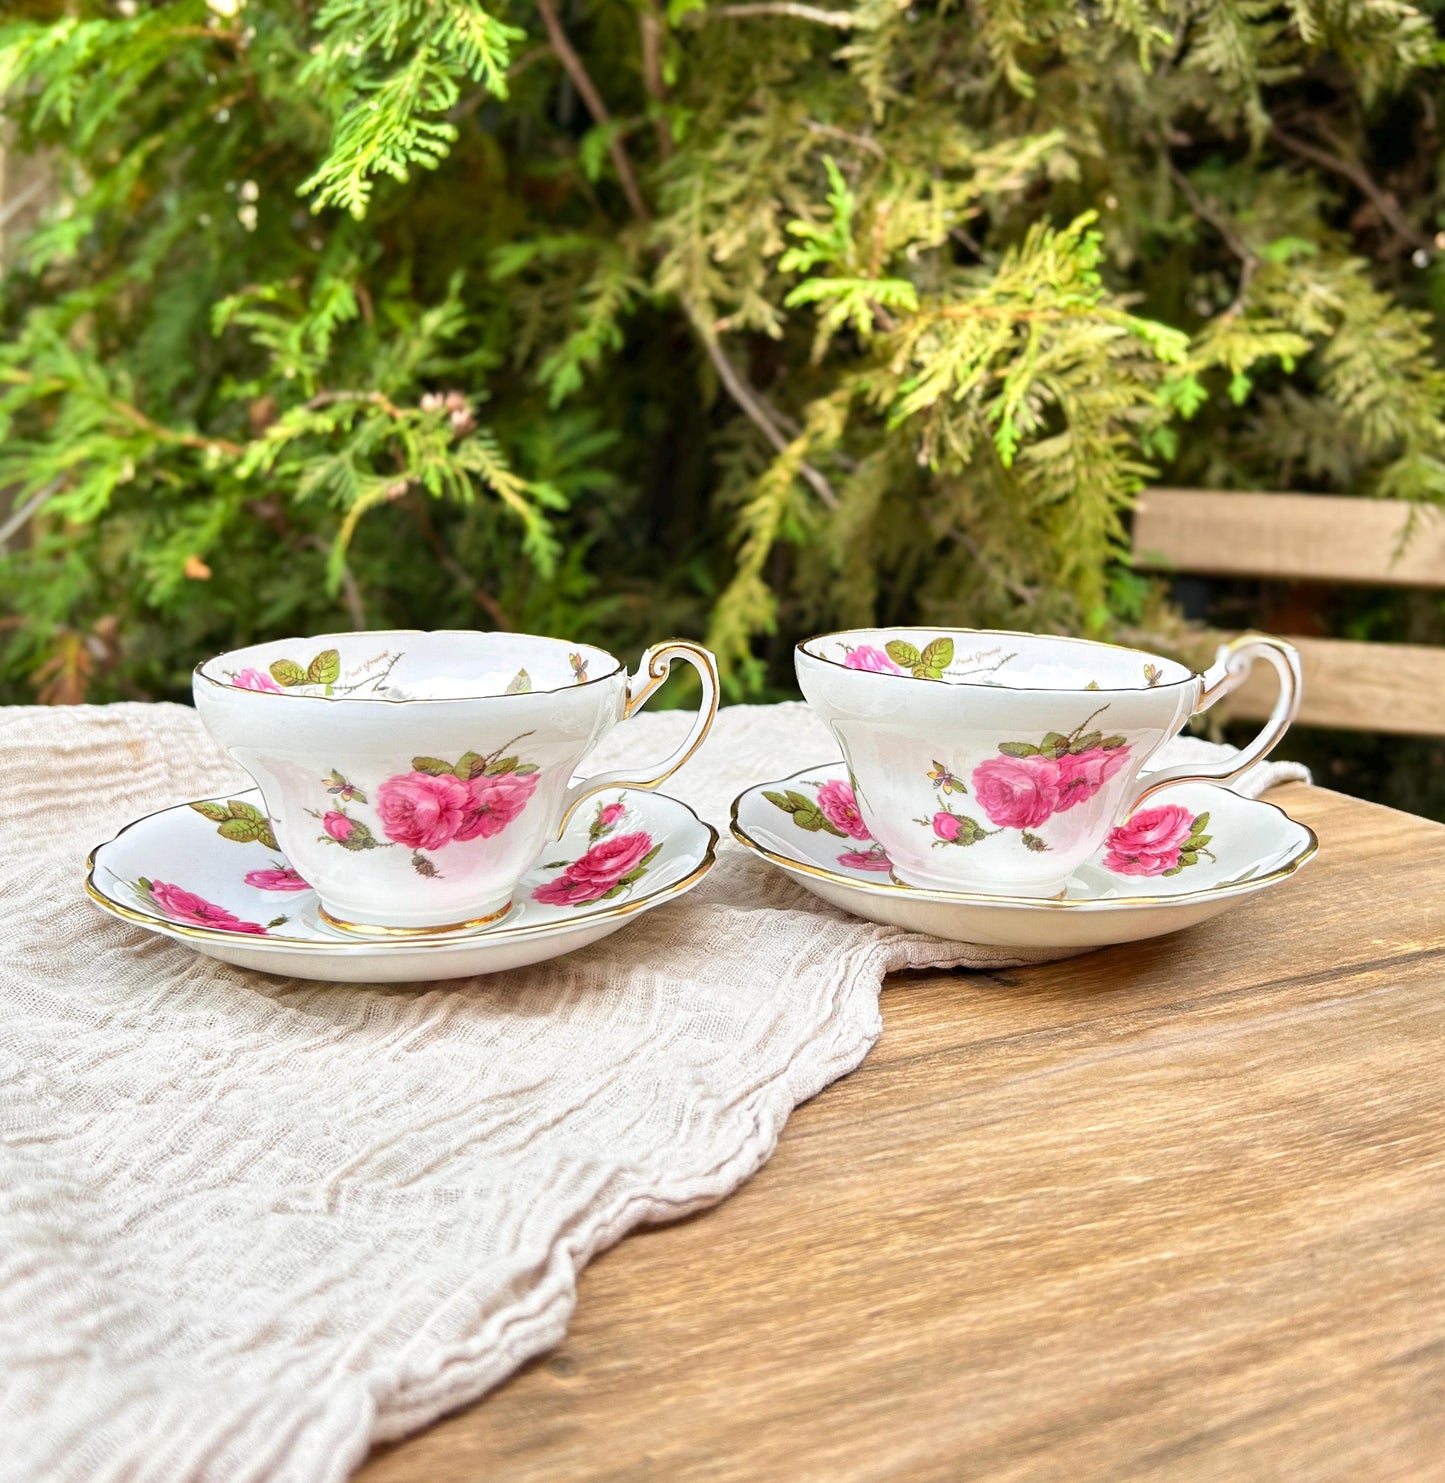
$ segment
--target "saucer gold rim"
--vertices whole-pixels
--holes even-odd
[[[755,840],[739,822],[739,807],[746,796],[842,765],[839,759],[799,770],[787,778],[762,782],[743,790],[733,799],[730,811],[730,832],[738,843],[786,872],[819,878],[846,889],[881,896],[904,897],[908,900],[1029,910],[1107,911],[1128,907],[1162,907],[1200,901],[1231,894],[1249,894],[1267,884],[1293,874],[1317,853],[1320,841],[1311,827],[1292,817],[1277,804],[1237,794],[1244,801],[1272,809],[1307,836],[1303,849],[1279,867],[1265,874],[1180,893],[1064,899],[931,890],[894,882],[863,880],[772,850]],[[1226,788],[1224,784],[1203,783],[1207,786]]]
[[[635,914],[686,893],[713,868],[720,833],[689,806],[670,794],[654,793],[686,812],[706,833],[707,843],[699,863],[683,878],[640,897],[567,918],[510,926],[475,935],[413,936],[402,939],[357,937],[353,940],[317,941],[268,937],[260,939],[243,934],[191,926],[121,904],[105,894],[95,881],[96,858],[100,851],[127,832],[157,816],[190,806],[190,802],[217,801],[237,795],[230,792],[207,799],[191,800],[157,809],[128,822],[107,840],[91,848],[85,860],[84,893],[106,913],[172,937],[229,944],[263,941],[268,949],[286,954],[326,953],[356,955],[372,951],[393,952],[410,948],[437,950],[474,948],[486,943],[517,940],[563,932],[592,923]]]

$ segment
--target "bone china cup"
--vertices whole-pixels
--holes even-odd
[[[1183,781],[1228,781],[1271,752],[1296,714],[1301,684],[1297,651],[1278,639],[1253,634],[1224,645],[1204,675],[1150,653],[1088,641],[996,631],[908,628],[837,632],[805,640],[796,650],[796,671],[805,698],[830,727],[846,759],[852,784],[829,783],[805,826],[880,842],[899,881],[929,889],[1048,897],[1058,894],[1073,871],[1104,843],[1147,875],[1153,855],[1208,851],[1208,825],[1170,804],[1140,808],[1160,787]],[[1180,766],[1140,775],[1149,760],[1187,721],[1237,685],[1257,658],[1272,664],[1280,676],[1280,697],[1259,735],[1241,752],[1212,766]]]
[[[408,934],[480,926],[505,914],[516,886],[582,800],[606,787],[654,788],[677,770],[702,743],[717,709],[717,679],[713,656],[695,644],[675,640],[649,648],[636,675],[603,650],[544,637],[498,633],[391,631],[281,640],[232,651],[197,666],[192,687],[206,729],[261,788],[269,818],[219,804],[206,805],[220,833],[249,846],[237,859],[242,870],[271,864],[257,844],[273,843],[318,893],[323,916],[336,927]],[[694,666],[703,682],[701,706],[683,745],[658,764],[573,780],[576,768],[613,726],[645,704],[678,659]],[[598,888],[625,883],[604,878],[608,861],[597,861]]]

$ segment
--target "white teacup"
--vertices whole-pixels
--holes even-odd
[[[1048,897],[1059,893],[1069,877],[1144,800],[1163,786],[1182,781],[1228,781],[1269,754],[1299,709],[1300,673],[1297,651],[1278,639],[1251,634],[1219,648],[1215,664],[1202,675],[1159,655],[1090,641],[997,631],[902,628],[851,630],[808,639],[796,647],[796,672],[805,698],[830,726],[848,764],[855,799],[834,799],[838,819],[819,825],[861,835],[863,826],[885,849],[898,880],[932,889]],[[1177,767],[1140,776],[1145,764],[1187,721],[1237,684],[1257,657],[1270,662],[1280,675],[1281,696],[1259,735],[1240,753],[1213,766]]]
[[[636,676],[605,650],[545,637],[465,631],[389,631],[279,640],[229,652],[196,667],[193,686],[198,713],[214,738],[254,778],[264,797],[275,842],[319,895],[323,915],[336,926],[370,931],[433,932],[482,925],[507,911],[514,888],[582,799],[607,787],[654,788],[679,768],[704,739],[718,706],[714,656],[696,644],[676,640],[650,647]],[[685,741],[673,754],[651,768],[627,769],[573,781],[577,766],[618,721],[636,712],[658,688],[676,659],[692,664],[702,680],[701,708]],[[268,842],[267,822],[219,815],[219,830],[249,847]]]

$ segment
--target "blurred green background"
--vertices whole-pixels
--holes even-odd
[[[793,695],[790,649],[797,636],[841,623],[924,621],[1178,639],[1179,619],[1440,644],[1445,620],[1439,595],[1168,584],[1128,571],[1128,508],[1146,483],[1445,500],[1439,8],[1372,0],[957,4],[470,0],[11,0],[0,23],[4,182],[0,195],[0,698],[11,702],[183,697],[196,658],[263,637],[357,626],[500,627],[563,634],[626,654],[672,632],[704,637],[718,652],[733,700]],[[1441,743],[1298,731],[1285,746],[1337,786],[1445,818]]]

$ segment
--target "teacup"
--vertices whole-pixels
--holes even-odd
[[[654,788],[679,768],[702,743],[717,709],[717,676],[712,654],[695,644],[676,640],[650,647],[636,676],[605,650],[546,637],[465,631],[389,631],[273,641],[225,653],[196,667],[193,686],[197,709],[210,734],[256,780],[270,819],[228,815],[223,805],[211,805],[219,831],[252,850],[273,840],[318,894],[323,917],[339,928],[411,934],[477,927],[502,916],[516,887],[582,800],[606,787]],[[573,779],[578,765],[618,721],[635,713],[661,684],[677,659],[693,665],[703,682],[700,709],[684,743],[655,766]]]
[[[1044,897],[1059,894],[1072,872],[1159,788],[1182,781],[1228,781],[1269,754],[1299,709],[1300,673],[1297,651],[1278,639],[1251,634],[1223,646],[1205,674],[1148,652],[1084,640],[997,631],[895,627],[836,632],[806,640],[796,648],[796,673],[805,698],[830,726],[848,764],[854,798],[840,799],[818,826],[863,838],[863,829],[882,846],[899,881],[928,889]],[[1212,766],[1181,766],[1142,774],[1147,762],[1189,719],[1239,683],[1257,657],[1279,671],[1281,695],[1259,735],[1241,752]],[[1160,808],[1158,821],[1142,813],[1112,841],[1121,848],[1149,848],[1151,828],[1177,831],[1184,824]],[[1207,849],[1207,837],[1195,829],[1180,847]]]

